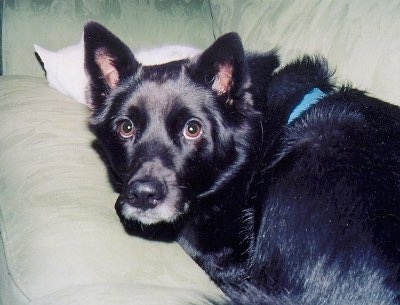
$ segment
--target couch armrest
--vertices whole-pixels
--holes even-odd
[[[153,242],[126,235],[114,211],[113,205],[117,196],[110,187],[104,165],[92,147],[93,136],[88,130],[86,121],[88,114],[86,107],[77,103],[48,87],[45,79],[30,77],[2,77],[0,81],[0,227],[3,248],[0,253],[0,304],[40,304],[40,300],[48,300],[55,296],[62,296],[69,300],[68,304],[100,304],[94,291],[100,287],[105,290],[109,289],[108,300],[114,296],[124,304],[157,304],[143,301],[146,295],[152,300],[158,300],[159,304],[178,304],[177,299],[187,299],[199,294],[218,295],[219,291],[203,272],[176,243]],[[86,296],[85,303],[80,303],[80,293]],[[165,297],[171,289],[170,299]],[[136,291],[139,301],[135,302]]]

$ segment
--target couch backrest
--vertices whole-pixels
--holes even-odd
[[[253,0],[249,1],[237,0],[226,1],[210,0],[214,24],[214,31],[216,36],[227,31],[238,31],[247,49],[266,50],[279,46],[282,61],[286,62],[304,53],[319,54],[327,57],[332,68],[337,70],[336,75],[340,82],[349,82],[361,89],[366,90],[375,96],[393,103],[400,105],[400,0],[289,0]]]
[[[33,43],[54,50],[79,42],[83,25],[86,20],[95,20],[107,26],[134,50],[155,45],[170,44],[187,44],[202,48],[210,44],[215,38],[226,32],[235,31],[240,34],[247,49],[263,51],[278,47],[284,63],[303,53],[319,54],[326,56],[340,81],[347,82],[380,98],[400,105],[400,6],[400,0],[293,0],[289,1],[273,0],[124,0],[85,0],[73,1],[51,0],[3,0],[3,41],[3,74],[45,75],[34,57]]]
[[[33,42],[51,50],[56,50],[69,45],[78,43],[81,37],[84,23],[89,20],[94,20],[100,22],[116,34],[133,49],[143,48],[163,44],[187,44],[197,46],[205,46],[213,41],[212,23],[209,2],[200,0],[190,1],[181,0],[176,1],[142,0],[106,0],[102,1],[96,0],[64,1],[60,0],[3,0],[2,34],[3,75],[28,75],[43,76],[44,74],[35,58]]]

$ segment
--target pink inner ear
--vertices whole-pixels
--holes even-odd
[[[119,75],[114,65],[112,58],[106,54],[103,50],[100,50],[96,52],[95,61],[96,63],[99,67],[101,71],[103,77],[110,88],[113,89],[116,87],[119,81]]]
[[[216,76],[215,77],[212,87],[213,90],[217,92],[218,95],[222,95],[228,93],[230,90],[232,86],[233,82],[233,67],[230,63],[226,63],[224,64],[220,64],[218,67],[218,71]]]

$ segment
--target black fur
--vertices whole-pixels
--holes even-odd
[[[154,239],[177,239],[185,250],[204,268],[235,304],[374,304],[399,304],[400,250],[400,112],[398,107],[379,101],[351,87],[337,88],[332,84],[332,74],[323,58],[306,56],[278,70],[279,61],[274,52],[263,54],[245,54],[238,34],[231,33],[223,36],[196,58],[154,66],[142,66],[127,47],[106,29],[94,22],[85,27],[85,66],[90,78],[89,92],[93,110],[90,125],[96,135],[121,186],[116,210],[127,231]],[[315,87],[326,94],[316,105],[312,106],[292,122],[287,124],[290,115],[303,96]]]

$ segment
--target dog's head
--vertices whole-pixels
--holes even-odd
[[[164,222],[171,223],[190,210],[192,204],[199,204],[199,200],[217,192],[230,183],[240,170],[243,163],[248,161],[248,153],[253,137],[253,125],[258,124],[260,117],[258,112],[254,110],[251,96],[248,91],[250,84],[248,68],[242,44],[237,34],[232,33],[222,36],[201,54],[193,58],[152,66],[142,66],[127,46],[105,28],[97,23],[88,23],[84,30],[85,52],[85,66],[89,79],[89,95],[92,111],[90,125],[106,153],[112,168],[121,180],[123,187],[115,208],[121,218],[151,225]]]

